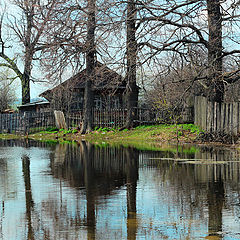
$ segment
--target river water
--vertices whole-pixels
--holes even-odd
[[[240,157],[238,152],[232,149],[216,148],[198,148],[193,146],[181,147],[167,147],[156,150],[119,146],[111,147],[104,144],[93,145],[86,142],[75,144],[57,144],[16,141],[0,141],[0,239],[14,240],[19,239],[132,239],[240,239]]]

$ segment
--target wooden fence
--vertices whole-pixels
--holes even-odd
[[[53,112],[40,112],[36,113],[31,112],[8,114],[0,114],[0,133],[31,133],[40,131],[50,127],[56,127],[56,120]],[[122,127],[125,125],[127,118],[127,109],[92,109],[93,119],[93,123],[94,127]],[[143,125],[165,123],[169,121],[169,111],[163,111],[144,108],[137,108],[135,112],[136,116],[136,125]],[[65,114],[65,119],[67,128],[80,128],[83,121],[83,114],[82,110],[77,112]]]
[[[44,130],[49,127],[55,127],[55,120],[53,112],[45,112],[33,113],[29,112],[29,113],[26,112],[23,114],[16,113],[12,114],[0,114],[0,133],[29,133],[38,132],[42,130]]]
[[[56,127],[55,117],[53,112],[42,112],[36,113],[28,112],[30,113],[25,112],[20,114],[19,113],[9,114],[0,114],[0,133],[31,133],[40,131],[50,127]],[[104,110],[96,109],[92,110],[93,117],[93,121],[94,127],[122,127],[126,123],[127,115],[127,109],[102,109]],[[136,120],[138,124],[155,124],[160,123],[161,119],[158,112],[151,109],[137,109],[136,112],[137,116]],[[66,122],[68,128],[74,128],[81,127],[83,120],[83,111],[78,112],[70,113],[65,114],[65,118]]]
[[[126,123],[127,117],[127,110],[125,109],[94,109],[92,110],[93,118],[93,122],[94,126],[101,127],[122,127]],[[149,124],[156,124],[161,122],[162,120],[160,117],[160,113],[155,110],[151,109],[136,108],[136,114],[137,116],[135,121],[136,121],[138,125]],[[82,110],[78,112],[66,114],[66,118],[67,126],[70,127],[75,127],[80,126],[83,120],[83,115]]]
[[[236,102],[230,103],[224,103],[210,102],[204,97],[197,96],[199,97],[195,97],[194,110],[194,123],[205,131],[214,133],[221,132],[232,135],[237,135],[240,131],[240,125],[239,121],[240,117],[240,103]]]

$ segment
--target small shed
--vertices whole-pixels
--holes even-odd
[[[20,113],[27,112],[44,112],[48,111],[50,107],[50,103],[48,101],[42,100],[37,101],[33,102],[18,106],[18,108]]]

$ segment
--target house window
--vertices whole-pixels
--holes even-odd
[[[120,101],[119,96],[108,96],[104,97],[100,96],[95,96],[94,101],[94,107],[97,109],[110,109],[108,108],[116,109],[120,108]]]
[[[71,104],[71,110],[79,110],[83,108],[83,97],[78,95],[79,96],[76,96],[72,99]]]
[[[120,104],[119,97],[117,96],[113,96],[111,100],[111,106],[113,109],[117,109],[120,108]]]
[[[103,104],[101,98],[102,97],[96,96],[95,95],[94,102],[94,107],[97,109],[102,109],[103,108]]]

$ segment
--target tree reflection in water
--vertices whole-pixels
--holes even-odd
[[[0,182],[2,183],[0,188],[2,191],[0,191],[1,192],[2,192],[1,197],[2,197],[1,202],[0,209],[1,207],[0,224],[0,238],[3,239],[3,220],[5,216],[5,199],[7,194],[6,185],[9,185],[5,182],[8,181],[8,177],[7,173],[9,172],[8,169],[7,163],[5,159],[1,159],[0,157]]]
[[[126,186],[127,234],[127,239],[136,239],[140,227],[138,218],[136,202],[139,161],[139,156],[141,155],[140,160],[145,155],[147,159],[145,163],[151,168],[157,169],[158,173],[155,179],[157,187],[160,183],[168,182],[171,187],[167,190],[169,195],[168,197],[175,206],[180,206],[184,203],[180,218],[185,219],[189,221],[189,225],[184,225],[186,229],[184,231],[188,232],[190,238],[194,228],[192,222],[196,215],[205,220],[205,203],[208,207],[208,227],[209,237],[222,238],[222,211],[225,200],[223,178],[226,180],[226,176],[222,176],[225,168],[227,172],[233,172],[236,167],[219,164],[195,164],[181,161],[177,162],[171,160],[149,161],[150,156],[162,158],[175,157],[176,155],[170,152],[140,152],[133,148],[115,148],[107,147],[99,148],[83,141],[79,146],[75,147],[68,145],[64,151],[66,151],[65,158],[60,161],[56,159],[56,155],[62,155],[55,153],[55,159],[53,158],[51,167],[53,175],[66,181],[74,188],[84,188],[86,192],[87,207],[86,218],[81,220],[87,228],[88,234],[88,239],[96,239],[96,225],[101,219],[95,215],[99,206],[98,197],[114,194],[114,190]],[[177,150],[177,155],[180,158],[205,159],[218,159],[222,160],[223,155],[222,151],[213,153],[204,154],[204,156],[200,156],[202,152],[197,152],[195,156]],[[162,192],[159,192],[159,202],[163,201],[162,196]],[[164,231],[159,234],[163,237],[168,237]],[[176,235],[181,228],[180,224],[176,231]],[[181,223],[176,223],[176,227]]]
[[[94,162],[93,155],[94,157],[93,151],[94,147],[90,144],[86,144],[86,142],[82,142],[81,145],[81,150],[84,166],[84,183],[86,190],[87,210],[87,221],[88,235],[88,239],[95,239],[95,229],[96,225],[95,208],[95,193],[94,191],[96,183],[94,181],[94,175],[93,166],[92,162]]]
[[[181,220],[188,220],[189,224],[184,231],[191,233],[194,229],[192,222],[195,221],[197,215],[203,223],[206,218],[206,205],[207,207],[207,220],[208,231],[206,239],[222,239],[226,232],[223,231],[223,211],[225,211],[232,208],[232,203],[235,197],[227,195],[225,185],[227,185],[230,192],[240,192],[239,184],[238,183],[240,179],[239,156],[239,152],[231,149],[213,148],[208,149],[204,148],[204,152],[200,150],[195,153],[195,157],[191,159],[181,156],[181,158],[186,158],[186,160],[175,161],[171,159],[162,159],[161,153],[158,161],[154,160],[146,161],[151,167],[155,167],[159,169],[158,173],[155,179],[156,183],[164,183],[168,185],[169,191],[167,198],[172,200],[173,203],[177,206],[184,206],[181,212]],[[231,223],[225,220],[225,225],[231,226]],[[158,157],[156,153],[154,157]],[[159,191],[159,195],[163,194]]]
[[[24,180],[25,188],[25,192],[26,210],[26,214],[28,226],[28,230],[27,239],[34,239],[34,231],[32,225],[32,212],[34,209],[34,204],[32,196],[31,184],[30,175],[30,160],[28,156],[27,155],[23,155],[22,158],[22,168]]]
[[[136,196],[137,187],[138,173],[138,164],[139,152],[132,148],[126,148],[122,151],[124,151],[124,156],[126,161],[125,165],[125,169],[127,180],[127,238],[130,240],[134,240],[136,239],[137,229],[137,224],[138,226],[137,219]]]
[[[36,150],[24,149],[25,154],[20,154],[21,165],[20,170],[24,189],[22,198],[24,207],[25,227],[19,226],[21,233],[16,236],[24,235],[25,239],[129,239],[134,240],[138,238],[153,239],[198,239],[202,238],[211,239],[222,239],[231,235],[225,232],[227,226],[233,225],[231,234],[240,233],[230,221],[237,220],[240,215],[238,211],[240,171],[239,164],[239,156],[232,151],[206,150],[188,154],[184,148],[176,151],[165,150],[159,151],[140,151],[130,147],[112,147],[104,145],[95,145],[85,142],[77,144],[60,144],[52,147],[45,160],[45,165],[38,166],[43,163],[38,154],[32,155]],[[2,201],[1,210],[1,217],[9,214],[9,203],[7,198],[6,203]],[[6,221],[2,218],[0,224],[6,225]],[[227,160],[227,165],[223,162]],[[0,162],[5,169],[4,164]]]
[[[113,148],[107,147],[99,148],[89,143],[83,141],[77,146],[72,145],[58,146],[54,154],[51,159],[51,169],[54,176],[68,182],[71,187],[78,189],[85,189],[86,199],[86,218],[82,219],[87,228],[88,239],[95,239],[96,223],[97,225],[96,214],[96,206],[98,199],[108,195],[112,195],[114,191],[126,185],[127,189],[126,197],[127,197],[126,205],[127,213],[127,227],[128,239],[135,239],[137,230],[136,209],[136,191],[138,176],[138,160],[139,152],[132,148]],[[101,218],[97,220],[101,222]]]
[[[224,203],[225,195],[224,190],[224,186],[221,174],[221,170],[222,169],[218,168],[216,169],[218,177],[216,182],[212,176],[212,181],[209,181],[208,188],[208,192],[207,196],[208,200],[208,226],[209,236],[215,236],[215,239],[222,239],[222,212]],[[211,175],[214,176],[214,174]]]

